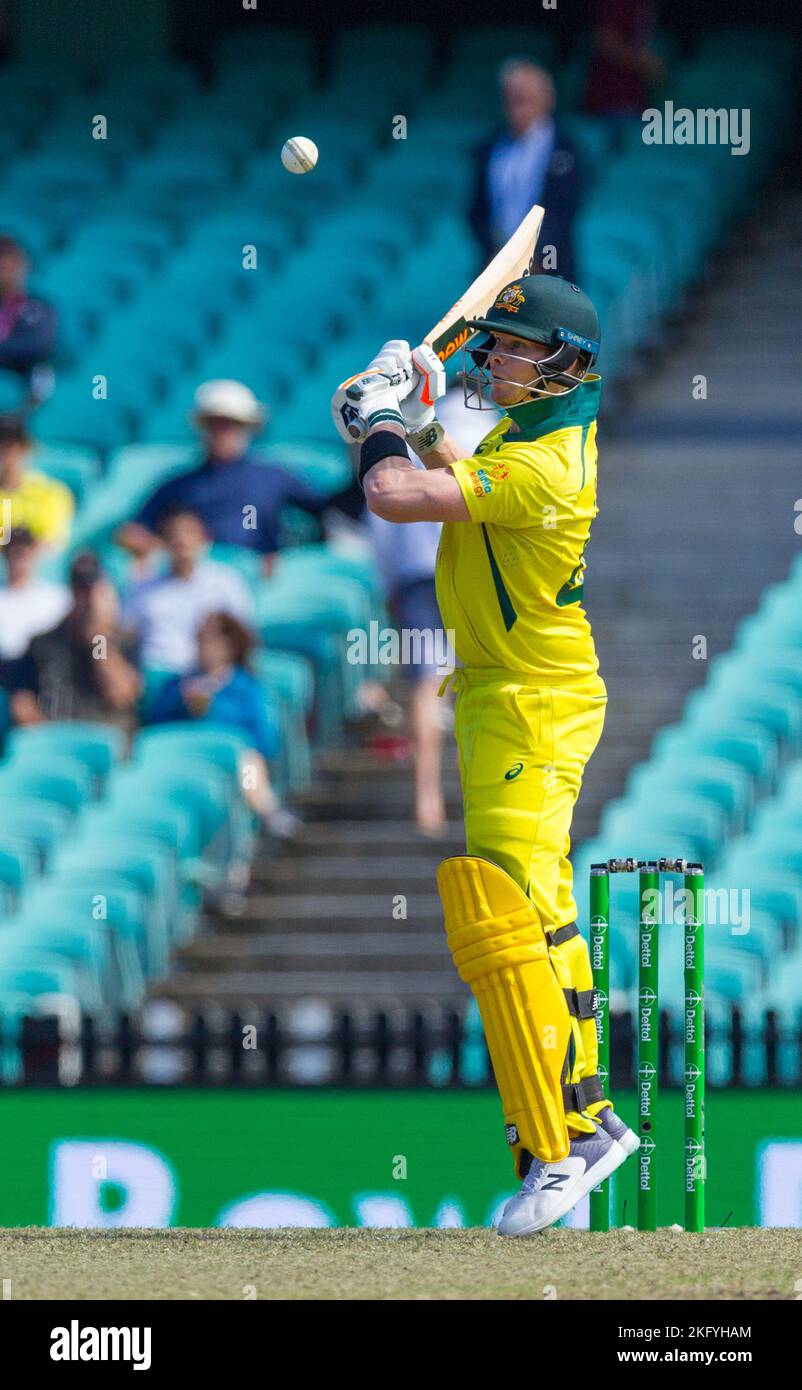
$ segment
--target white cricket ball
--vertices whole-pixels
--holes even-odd
[[[318,159],[318,148],[312,140],[303,136],[295,136],[286,141],[281,152],[281,159],[284,166],[291,173],[300,175],[309,172],[316,166]]]

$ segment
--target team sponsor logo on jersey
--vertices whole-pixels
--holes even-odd
[[[471,470],[469,475],[472,483],[472,490],[477,497],[481,497],[492,492],[495,485],[505,480],[509,475],[509,467],[501,462]]]
[[[505,774],[505,780],[515,780],[521,773],[524,769],[524,762],[516,762]]]

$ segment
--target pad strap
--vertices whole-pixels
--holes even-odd
[[[547,932],[546,934],[550,946],[558,946],[578,935],[579,935],[578,925],[574,922],[552,932]]]
[[[603,1088],[597,1073],[576,1083],[564,1083],[562,1088],[565,1108],[566,1112],[580,1112],[586,1109],[589,1105],[605,1099]]]
[[[591,1019],[596,1016],[597,1004],[597,993],[596,989],[580,990],[573,988],[564,988],[564,993],[570,1015],[579,1020]]]

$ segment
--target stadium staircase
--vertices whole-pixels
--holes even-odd
[[[678,719],[689,691],[705,682],[710,659],[730,648],[737,622],[756,607],[765,585],[783,579],[800,548],[793,507],[800,493],[798,459],[802,428],[802,402],[797,383],[799,354],[794,327],[802,310],[802,286],[798,274],[802,197],[788,194],[745,224],[730,252],[715,265],[713,279],[695,313],[663,351],[658,371],[638,384],[629,409],[617,417],[615,434],[600,430],[599,506],[588,554],[586,601],[610,698],[605,733],[589,767],[574,824],[575,844],[595,833],[604,805],[622,792],[629,770],[646,756],[657,729]],[[699,374],[707,375],[708,400],[693,400],[692,383]],[[701,635],[707,642],[707,659],[694,659],[694,643]],[[642,598],[637,609],[631,599],[636,589]]]
[[[244,1003],[266,1005],[316,998],[351,1006],[360,1002],[425,1001],[465,996],[445,948],[435,874],[441,858],[463,851],[460,795],[453,742],[447,744],[445,785],[450,821],[444,836],[432,841],[418,833],[412,821],[411,767],[408,761],[387,761],[354,747],[319,754],[313,786],[299,800],[306,821],[301,836],[274,852],[264,847],[256,853],[249,895],[241,915],[231,918],[210,916],[195,940],[181,953],[171,977],[155,993],[193,1006],[209,999],[232,1006]],[[406,689],[400,682],[394,693],[403,703]]]

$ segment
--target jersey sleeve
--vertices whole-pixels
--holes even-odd
[[[467,506],[471,521],[492,523],[513,527],[526,527],[542,522],[548,506],[553,500],[544,475],[531,456],[514,449],[505,449],[455,462],[451,466]]]

